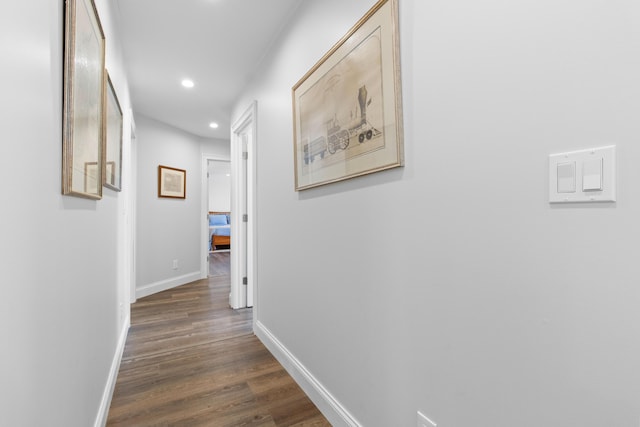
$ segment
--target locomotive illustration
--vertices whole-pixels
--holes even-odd
[[[371,125],[367,119],[367,107],[371,104],[372,100],[367,100],[367,91],[366,86],[361,86],[358,91],[358,100],[360,116],[352,119],[346,126],[342,126],[340,122],[336,116],[325,122],[326,130],[326,135],[322,135],[317,137],[310,142],[303,145],[304,161],[306,165],[313,162],[317,156],[324,158],[327,152],[334,155],[338,150],[346,150],[349,145],[351,138],[357,136],[359,144],[374,137],[383,133]]]

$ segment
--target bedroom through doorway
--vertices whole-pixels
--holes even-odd
[[[221,160],[207,159],[207,192],[208,220],[209,224],[207,240],[209,247],[209,267],[208,276],[229,275],[231,242],[230,229],[231,207],[231,166],[229,160]]]

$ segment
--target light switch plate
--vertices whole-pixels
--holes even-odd
[[[607,146],[570,152],[553,154],[549,156],[549,203],[616,202],[616,145]],[[571,183],[571,163],[575,164],[575,183]],[[598,181],[597,174],[598,168],[601,173]],[[574,187],[576,191],[569,191]]]

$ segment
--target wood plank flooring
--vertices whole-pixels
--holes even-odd
[[[132,306],[132,321],[108,417],[107,426],[331,426],[328,422],[282,367],[252,333],[252,309],[236,310],[228,309],[229,279],[229,253],[215,253],[211,255],[211,277],[141,299]]]

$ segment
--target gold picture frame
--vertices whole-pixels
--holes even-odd
[[[102,196],[104,143],[105,57],[105,38],[95,5],[93,0],[66,0],[65,17],[63,139],[62,194],[99,200]],[[85,165],[102,165],[95,170]]]
[[[122,188],[121,180],[122,172],[123,123],[123,113],[108,72],[106,73],[107,85],[106,83],[107,90],[105,112],[106,116],[104,133],[105,131],[105,169],[103,172],[103,186],[120,192]]]
[[[186,170],[166,166],[158,165],[158,197],[163,198],[169,198],[186,199]]]
[[[380,0],[365,15],[310,71],[297,82],[292,89],[294,128],[294,150],[295,190],[299,191],[403,165],[403,136],[397,0]]]

